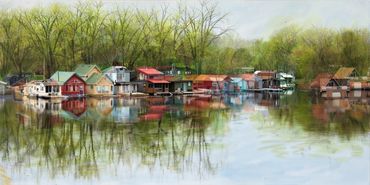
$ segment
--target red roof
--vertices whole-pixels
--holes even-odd
[[[147,75],[159,75],[163,74],[163,73],[154,68],[150,67],[140,67],[142,68],[137,68],[137,71],[141,73],[143,73]]]
[[[148,79],[147,81],[151,83],[157,84],[166,83],[171,83],[167,81],[168,80],[156,79]]]
[[[333,75],[332,75],[328,73],[320,73],[320,75],[319,73],[311,83],[310,86],[312,88],[320,88],[322,86],[326,86],[329,82]]]

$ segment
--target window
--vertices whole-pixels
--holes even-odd
[[[124,79],[124,75],[122,74],[118,74],[117,76],[117,80],[120,81],[122,81]]]

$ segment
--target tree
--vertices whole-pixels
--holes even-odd
[[[3,64],[1,69],[1,74],[4,75],[10,70],[11,65],[13,65],[16,71],[20,75],[22,75],[25,69],[25,67],[29,67],[31,63],[31,45],[27,40],[23,39],[25,32],[21,25],[16,21],[16,16],[11,13],[3,13],[0,17],[0,47],[3,58]]]
[[[365,75],[367,71],[368,67],[370,67],[369,60],[369,33],[368,31],[360,30],[343,30],[338,36],[338,44],[340,48],[341,58],[341,64],[344,66],[351,67],[355,67],[359,73]]]
[[[203,1],[199,10],[197,11],[193,11],[185,10],[184,14],[183,21],[185,25],[185,38],[191,53],[192,59],[195,64],[197,68],[197,73],[202,73],[202,61],[206,55],[206,51],[210,45],[229,30],[220,26],[220,24],[226,16],[225,14],[218,15],[216,4],[210,4],[204,1]]]
[[[18,18],[19,23],[27,30],[27,38],[31,41],[35,48],[41,56],[40,58],[44,61],[46,70],[46,77],[51,76],[52,73],[58,68],[57,57],[60,53],[60,47],[65,26],[65,20],[64,22],[65,15],[60,6],[54,5],[47,10],[45,9],[34,9],[28,12],[21,13],[21,14]]]

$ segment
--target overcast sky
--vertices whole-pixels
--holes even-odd
[[[246,39],[268,38],[273,32],[286,25],[295,24],[307,27],[325,27],[337,29],[350,27],[359,28],[370,28],[369,9],[370,11],[370,0],[217,0],[219,11],[223,13],[228,13],[226,23],[230,26],[242,37]],[[144,8],[153,7],[157,8],[166,3],[170,8],[176,6],[177,1],[165,0],[103,0],[105,7],[111,7],[119,5],[123,6]],[[17,8],[28,8],[36,6],[46,6],[51,3],[56,2],[71,5],[75,4],[79,0],[0,0],[0,6],[2,9]],[[199,1],[185,1],[191,5]]]

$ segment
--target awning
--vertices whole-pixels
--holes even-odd
[[[148,82],[156,84],[167,84],[171,82],[166,81],[168,80],[156,79],[148,79]]]

